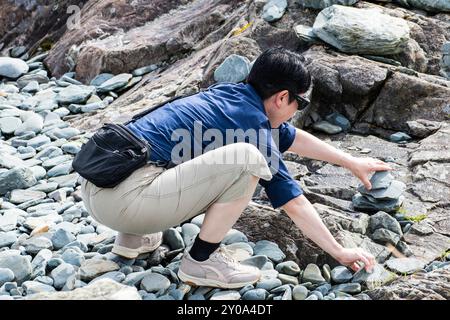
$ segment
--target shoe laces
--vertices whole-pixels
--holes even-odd
[[[222,245],[219,249],[217,253],[217,256],[221,257],[223,261],[227,262],[228,263],[234,267],[238,267],[239,265],[238,261],[232,256],[233,251],[229,249]]]

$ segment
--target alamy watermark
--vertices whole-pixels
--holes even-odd
[[[79,29],[81,25],[80,20],[81,22],[81,9],[79,6],[75,5],[71,5],[67,7],[66,13],[71,14],[68,18],[66,22],[66,25],[68,30]]]
[[[265,160],[272,172],[277,172],[279,166],[280,154],[278,150],[279,134],[279,129],[255,129],[251,128],[244,131],[243,129],[227,129],[224,131],[214,128],[203,130],[203,125],[201,121],[194,121],[193,126],[193,135],[188,129],[177,129],[172,132],[170,140],[178,143],[173,147],[171,154],[171,161],[176,164],[179,164],[200,156],[197,160],[206,165],[226,165],[230,164],[255,165],[259,165]],[[246,143],[250,145],[241,144]],[[209,153],[214,150],[217,151]]]

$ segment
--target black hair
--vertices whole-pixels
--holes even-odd
[[[303,64],[305,58],[301,55],[281,47],[266,49],[256,60],[253,65],[246,82],[252,85],[262,99],[265,100],[274,94],[283,90],[287,90],[291,93],[297,94],[306,92],[310,86],[311,82],[311,77],[309,72]],[[294,97],[290,93],[289,97],[289,102],[293,101]]]

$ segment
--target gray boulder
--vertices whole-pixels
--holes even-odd
[[[377,9],[362,9],[337,5],[333,5],[321,11],[318,15],[313,26],[313,31],[320,39],[342,51],[348,53],[386,55],[400,53],[404,48],[409,39],[409,29],[408,24],[404,20],[383,14]]]
[[[217,82],[232,82],[236,83],[245,80],[248,75],[250,71],[250,61],[245,57],[236,54],[232,54],[227,57],[219,67],[215,70],[214,75],[214,80]]]

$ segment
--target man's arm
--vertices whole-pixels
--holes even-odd
[[[309,238],[340,263],[349,266],[355,271],[360,268],[358,262],[364,263],[366,270],[370,270],[375,263],[375,259],[371,254],[366,252],[360,248],[344,248],[337,242],[322,221],[315,209],[305,196],[301,195],[291,200],[284,205],[283,208],[299,229]],[[339,165],[348,169],[357,177],[361,180],[367,189],[371,189],[371,185],[368,177],[371,172],[391,169],[388,165],[379,160],[370,158],[358,158],[354,157],[349,154],[337,149],[306,132],[297,128],[294,141],[288,150],[304,157],[320,160]]]
[[[324,161],[344,167],[350,170],[355,176],[359,178],[367,189],[371,189],[371,185],[368,176],[371,173],[375,171],[380,171],[391,170],[391,167],[385,163],[379,160],[371,158],[358,158],[335,148],[331,145],[322,141],[314,136],[302,130],[297,128],[294,141],[288,150],[289,151],[296,153],[300,156]]]
[[[287,202],[283,207],[287,214],[306,237],[310,239],[340,263],[350,267],[356,271],[360,269],[360,266],[356,262],[363,262],[367,271],[371,270],[375,263],[375,258],[370,254],[359,248],[348,249],[341,246],[334,238],[322,221],[312,204],[308,201],[304,195],[301,195]]]

